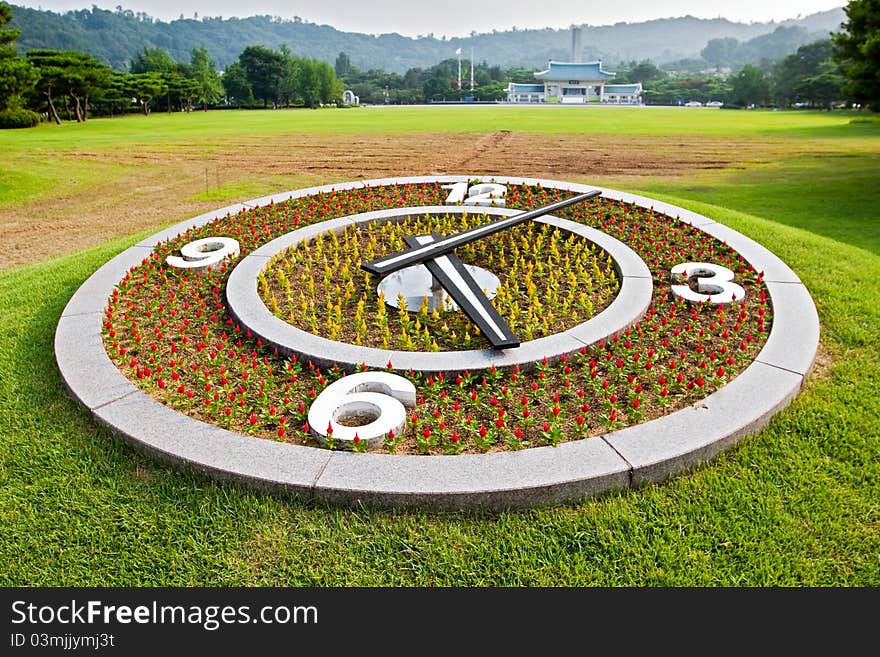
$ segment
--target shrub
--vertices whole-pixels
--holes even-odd
[[[41,120],[39,114],[27,109],[16,108],[0,111],[0,129],[28,128],[35,127]]]

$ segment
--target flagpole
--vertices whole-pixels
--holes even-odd
[[[474,87],[474,69],[473,50],[473,46],[471,49],[471,55],[470,78],[470,90],[473,91]]]
[[[457,77],[458,89],[460,92],[461,88],[461,48],[458,48],[456,52],[458,59],[458,79]]]

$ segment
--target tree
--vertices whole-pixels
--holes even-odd
[[[751,64],[746,64],[741,71],[732,78],[732,93],[735,103],[746,106],[755,105],[763,106],[769,102],[769,81],[761,69]]]
[[[145,47],[142,51],[137,54],[131,61],[129,68],[131,73],[139,74],[146,73],[168,74],[180,71],[180,65],[164,51],[158,48],[151,48]]]
[[[846,31],[832,35],[835,47],[835,56],[846,79],[843,92],[849,100],[855,103],[867,105],[872,111],[880,111],[880,0],[850,0],[844,11],[849,19],[841,25]]]
[[[840,73],[839,68],[833,57],[833,44],[831,39],[823,39],[802,46],[794,53],[785,57],[777,64],[773,78],[774,96],[778,105],[786,106],[796,103],[807,103],[811,105],[825,105],[841,97],[841,87],[844,81]]]
[[[271,102],[273,107],[277,106],[280,94],[281,82],[288,73],[288,67],[283,54],[263,46],[248,46],[239,57],[239,61],[245,72],[255,98],[262,100],[265,108]]]
[[[95,102],[101,105],[103,110],[112,117],[117,111],[124,113],[131,104],[133,95],[132,90],[134,86],[133,81],[133,74],[125,72],[111,71],[108,79],[103,88],[99,90],[95,97]]]
[[[190,77],[197,83],[198,87],[196,94],[197,101],[202,105],[206,112],[209,106],[216,103],[223,97],[223,88],[214,60],[210,58],[205,47],[193,48],[189,69]]]
[[[740,42],[735,38],[728,37],[724,38],[717,38],[709,40],[700,53],[704,60],[711,65],[717,68],[728,67],[733,67],[737,62],[737,52],[740,47]]]
[[[141,107],[142,111],[146,117],[150,115],[152,102],[157,98],[165,96],[169,91],[168,85],[162,75],[157,73],[140,73],[131,75],[132,87],[132,94]]]
[[[21,103],[21,97],[31,89],[38,79],[38,73],[28,61],[19,58],[13,47],[13,42],[19,37],[19,30],[5,27],[12,21],[12,8],[7,4],[0,1],[0,112],[11,109],[17,109]]]
[[[349,56],[344,52],[340,52],[335,61],[335,74],[340,77],[345,77],[351,72],[352,66]]]
[[[238,62],[230,65],[224,73],[221,80],[228,102],[238,107],[251,104],[254,100],[253,91],[252,87],[248,79],[246,69]]]
[[[62,99],[69,118],[71,118],[69,99],[73,101],[73,115],[78,122],[86,122],[90,96],[99,92],[106,85],[110,75],[110,69],[99,62],[90,55],[75,51],[47,50],[32,50],[25,55],[40,75],[35,90],[45,99],[49,114],[56,124],[61,123],[55,103],[57,99]]]
[[[646,83],[655,80],[661,79],[667,75],[649,60],[643,60],[630,70],[626,77],[631,82],[635,82]]]
[[[62,124],[54,101],[59,95],[64,93],[64,84],[65,80],[64,69],[66,65],[64,52],[60,51],[48,50],[33,50],[26,53],[26,58],[37,71],[39,76],[35,86],[35,92],[45,100],[49,116],[58,125]]]
[[[75,114],[78,122],[83,122],[87,120],[89,105],[89,98],[102,90],[107,83],[110,76],[111,70],[86,53],[71,53],[69,60],[70,64],[66,71],[67,92],[75,102]]]

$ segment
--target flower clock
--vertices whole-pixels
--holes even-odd
[[[338,501],[454,508],[523,506],[575,499],[607,490],[657,480],[701,463],[762,426],[797,393],[816,356],[819,328],[814,305],[799,278],[765,247],[707,217],[648,198],[585,185],[548,180],[446,176],[366,181],[295,191],[234,206],[184,222],[134,246],[97,271],[70,300],[56,331],[56,356],[67,387],[93,414],[136,446],[174,463],[261,487]]]

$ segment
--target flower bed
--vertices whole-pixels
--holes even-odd
[[[404,436],[387,435],[383,449],[396,453],[452,454],[512,450],[587,437],[663,415],[705,397],[741,372],[759,351],[771,326],[771,311],[761,275],[753,271],[738,254],[710,236],[660,213],[608,199],[597,199],[558,213],[562,217],[590,225],[628,244],[649,265],[654,281],[654,298],[644,318],[615,337],[554,363],[539,362],[529,371],[491,369],[448,377],[404,372],[418,388],[419,400]],[[240,241],[242,256],[274,238],[309,223],[390,207],[442,204],[446,192],[438,183],[375,187],[317,195],[229,215],[160,245],[142,265],[128,272],[109,299],[104,325],[105,348],[118,367],[140,388],[175,409],[208,422],[254,436],[317,446],[305,422],[310,403],[326,386],[344,373],[337,367],[323,371],[313,365],[278,357],[231,320],[224,305],[223,285],[236,260],[203,275],[167,267],[164,260],[187,242],[206,236],[228,236]],[[731,268],[746,291],[746,298],[728,306],[686,303],[670,296],[670,269],[681,262],[711,262]],[[384,332],[367,322],[366,332],[353,321],[364,291],[349,293],[356,310],[326,315],[349,340],[385,340]],[[528,185],[510,186],[507,207],[525,210],[565,197],[567,193]],[[442,330],[442,318],[431,317],[431,347],[466,348],[463,329]],[[564,317],[565,298],[548,296],[552,286],[544,279],[542,302],[555,318]],[[532,319],[514,320],[520,332],[526,323],[534,332],[538,317],[530,308]],[[578,294],[567,306],[569,314],[580,298]],[[552,248],[549,234],[541,248]],[[559,330],[548,321],[547,331]],[[363,281],[366,290],[374,281]]]
[[[333,231],[291,249],[271,261],[259,278],[259,289],[263,302],[274,314],[304,331],[357,345],[409,351],[431,351],[488,348],[489,344],[464,314],[456,310],[430,310],[425,296],[418,307],[407,309],[404,299],[395,300],[399,307],[390,309],[383,295],[377,294],[378,278],[360,269],[361,262],[406,248],[403,236],[434,232],[445,236],[492,220],[484,213],[476,211],[468,214],[437,217],[416,216],[369,226],[348,227],[339,238]],[[609,256],[585,239],[543,224],[527,223],[459,248],[456,253],[464,262],[483,266],[497,272],[501,282],[492,304],[524,341],[563,331],[587,320],[604,309],[617,293],[620,286]]]

